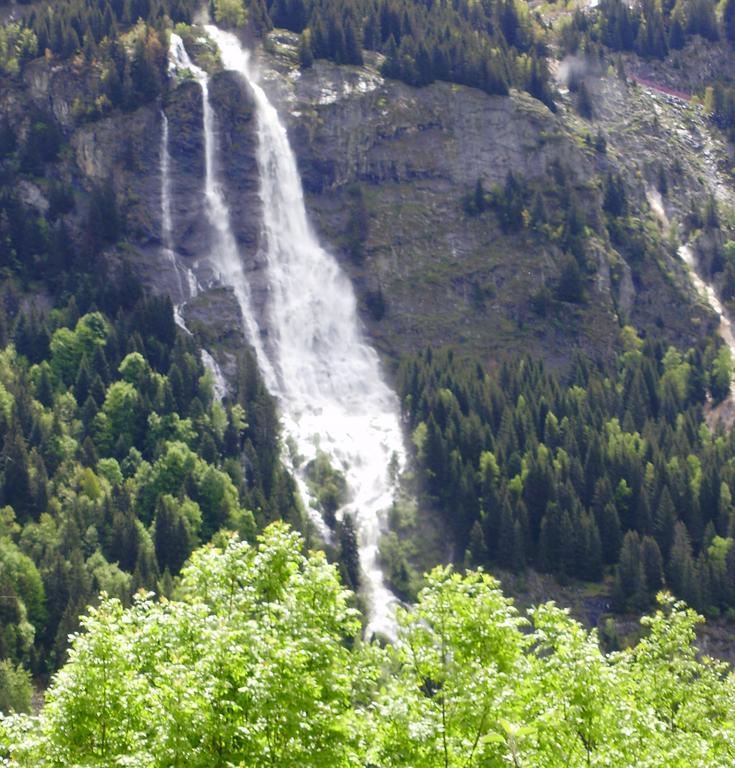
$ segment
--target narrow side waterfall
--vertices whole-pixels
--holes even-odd
[[[321,451],[345,474],[350,496],[340,515],[351,514],[356,525],[362,571],[362,588],[369,605],[368,637],[375,631],[395,635],[394,607],[396,600],[384,582],[377,549],[395,489],[390,469],[401,470],[405,457],[397,399],[382,379],[379,358],[362,336],[353,288],[333,257],[321,247],[309,226],[297,164],[278,114],[251,73],[249,57],[235,36],[210,25],[206,30],[219,48],[225,68],[239,73],[249,85],[256,104],[259,147],[257,157],[263,213],[261,248],[266,266],[269,295],[262,329],[251,304],[247,280],[231,228],[227,207],[218,182],[218,159],[214,113],[210,103],[207,76],[190,62],[181,42],[172,36],[176,59],[197,78],[203,89],[206,163],[206,192],[210,219],[218,237],[211,257],[223,283],[233,287],[242,310],[248,338],[255,349],[263,375],[272,393],[279,399],[286,434],[294,441],[303,466]]]
[[[700,296],[719,317],[718,333],[730,351],[734,361],[735,359],[735,333],[729,316],[718,296],[714,285],[706,280],[700,272],[700,266],[691,245],[687,243],[680,246],[677,252],[679,257],[688,268],[692,285]],[[670,226],[670,222],[665,210],[661,195],[656,189],[647,189],[647,198],[652,210],[667,230]],[[735,398],[735,379],[731,384],[729,399]]]
[[[168,118],[162,109],[161,162],[161,230],[163,250],[167,258],[171,263],[178,279],[179,295],[183,301],[193,298],[199,294],[201,288],[193,271],[189,268],[182,265],[175,252],[173,230],[170,139]],[[171,42],[170,63],[170,70],[174,71],[185,67],[206,81],[206,75],[190,62],[180,37],[173,33]],[[202,363],[212,376],[215,397],[221,401],[227,393],[227,386],[225,378],[217,362],[207,350],[201,349]],[[190,334],[181,311],[181,304],[174,303],[174,317],[177,325]]]
[[[214,239],[210,256],[213,266],[217,268],[221,282],[232,287],[242,311],[248,336],[253,344],[259,336],[250,306],[250,297],[246,278],[230,222],[229,212],[218,177],[217,160],[217,143],[215,129],[215,119],[209,96],[209,79],[207,73],[192,62],[187,53],[182,39],[177,35],[172,33],[170,37],[170,56],[172,68],[177,71],[190,73],[201,86],[203,101],[203,122],[205,145],[205,192],[208,219],[213,231]]]
[[[179,296],[184,297],[184,283],[181,277],[181,271],[173,247],[173,233],[171,207],[170,173],[169,126],[167,117],[163,109],[161,113],[162,123],[162,132],[160,158],[161,190],[161,239],[165,256],[170,263],[177,278],[179,292]],[[174,314],[177,324],[182,325],[184,321],[181,317],[178,304],[175,304]]]
[[[718,333],[728,347],[735,361],[735,337],[731,321],[716,292],[715,287],[701,276],[698,263],[694,252],[689,244],[684,244],[678,250],[679,256],[689,268],[693,285],[712,310],[719,316],[720,322],[718,328]]]
[[[227,396],[228,389],[225,377],[220,367],[217,362],[209,352],[205,349],[201,349],[201,356],[203,364],[212,376],[214,395],[220,402]]]
[[[171,160],[169,144],[169,125],[167,115],[161,110],[162,128],[160,159],[161,195],[161,240],[164,254],[171,265],[177,279],[179,294],[182,300],[188,299],[196,296],[199,291],[199,286],[193,271],[182,266],[176,256],[173,238],[173,228],[171,184]],[[179,305],[175,305],[176,322],[183,326]]]

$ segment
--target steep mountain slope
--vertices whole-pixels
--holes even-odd
[[[564,110],[557,116],[537,101],[515,92],[508,97],[491,97],[471,89],[440,83],[418,90],[380,78],[374,69],[348,70],[324,62],[301,74],[288,65],[294,41],[279,35],[265,66],[275,60],[280,76],[266,74],[269,83],[280,90],[289,115],[315,219],[334,248],[345,255],[354,248],[347,235],[356,205],[353,183],[359,184],[368,223],[358,257],[345,260],[368,304],[379,289],[386,306],[384,318],[366,311],[371,330],[390,353],[411,350],[426,344],[456,343],[489,359],[521,347],[550,358],[566,360],[574,348],[605,356],[614,344],[619,324],[629,321],[643,329],[658,326],[674,341],[692,341],[703,318],[693,306],[691,315],[673,308],[692,301],[686,280],[672,281],[668,273],[678,271],[677,256],[651,236],[649,255],[616,253],[600,224],[604,175],[625,168],[621,153],[599,154],[583,137],[606,123],[580,126]],[[487,189],[505,183],[508,171],[543,190],[553,217],[571,202],[555,196],[554,165],[568,171],[570,192],[579,199],[588,229],[587,300],[577,304],[557,303],[547,317],[533,310],[530,297],[558,283],[565,245],[527,225],[514,234],[504,233],[494,216],[469,217],[461,203],[480,178]],[[643,192],[633,185],[634,216],[646,219]]]
[[[727,394],[729,367],[712,343],[718,319],[697,291],[678,249],[688,243],[696,269],[727,299],[735,295],[735,252],[732,248],[732,151],[706,109],[685,103],[683,96],[723,73],[696,41],[669,59],[649,63],[630,53],[550,61],[560,91],[552,101],[546,79],[532,76],[548,52],[539,21],[524,25],[534,35],[517,40],[503,88],[452,71],[445,81],[412,77],[407,42],[400,55],[385,41],[347,60],[336,49],[322,52],[332,60],[308,61],[308,34],[252,28],[242,33],[258,56],[262,84],[288,124],[314,227],[352,279],[368,334],[391,365],[404,353],[413,358],[426,347],[451,346],[471,364],[458,378],[437,367],[417,391],[406,375],[403,394],[418,458],[416,492],[423,512],[442,506],[460,520],[455,537],[430,555],[482,561],[498,542],[471,541],[475,524],[499,512],[477,491],[496,445],[514,533],[523,515],[528,467],[541,456],[550,397],[526,407],[537,391],[509,385],[505,400],[493,392],[482,371],[500,370],[501,384],[514,381],[498,364],[513,359],[519,381],[528,386],[520,354],[541,358],[573,380],[543,381],[548,394],[565,387],[557,409],[579,416],[578,389],[592,382],[603,393],[590,411],[596,437],[613,433],[631,455],[614,491],[625,531],[651,539],[651,509],[664,508],[674,460],[681,460],[681,518],[692,512],[694,523],[680,537],[699,576],[713,564],[735,568],[725,549],[731,539],[729,455],[721,442],[699,433],[704,405]],[[70,40],[67,52],[37,56],[29,50],[4,73],[0,92],[1,264],[14,286],[4,294],[5,309],[18,337],[23,307],[51,308],[73,296],[86,313],[114,293],[136,290],[134,274],[154,293],[172,297],[178,318],[195,336],[187,342],[211,352],[233,387],[246,343],[238,301],[210,257],[215,236],[206,208],[202,89],[184,70],[166,73],[169,20],[159,13],[153,28],[134,23],[128,3],[117,46]],[[272,288],[260,245],[262,218],[253,94],[240,76],[224,70],[201,26],[177,26],[196,62],[207,70],[219,152],[219,177],[256,315],[263,315]],[[578,420],[549,449],[555,451],[552,470],[580,496],[568,509],[591,523],[592,482],[586,473],[591,432]],[[162,174],[170,165],[171,242],[167,241]],[[702,64],[703,80],[678,74],[690,49]],[[700,454],[717,460],[703,492],[695,460]],[[537,566],[535,546],[549,499],[542,499],[527,561]],[[268,459],[274,462],[278,430],[266,419]],[[619,552],[614,552],[592,578],[611,578]],[[245,476],[257,477],[257,458],[240,454]],[[730,594],[702,605],[724,611],[732,602]],[[110,62],[117,59],[123,82],[112,88]],[[627,491],[641,498],[642,523],[628,502]],[[257,522],[278,514],[276,493]],[[257,506],[261,497],[242,491],[241,500]],[[458,368],[449,354],[438,358],[449,369]],[[111,312],[134,305],[114,299]],[[589,373],[589,360],[601,362],[601,372]],[[476,404],[466,396],[481,381]],[[50,312],[54,329],[67,321]],[[427,462],[426,433],[435,459]],[[250,385],[263,388],[251,370]]]
[[[467,87],[440,83],[418,89],[381,77],[374,64],[352,68],[321,61],[301,72],[295,64],[297,37],[273,32],[261,60],[263,81],[287,115],[314,222],[355,280],[370,331],[382,350],[392,356],[431,344],[455,343],[490,360],[521,347],[561,363],[576,349],[608,358],[624,322],[663,333],[677,344],[690,344],[708,325],[674,250],[656,233],[645,190],[656,184],[662,168],[672,184],[667,206],[681,218],[693,203],[701,207],[715,186],[728,203],[727,180],[714,177],[717,154],[726,154],[717,143],[709,154],[700,153],[692,131],[710,137],[710,126],[675,99],[605,76],[589,80],[595,99],[594,122],[579,119],[568,99],[556,115],[529,95],[491,96]],[[88,190],[112,178],[139,274],[160,293],[182,294],[178,279],[161,254],[160,159],[161,113],[156,105],[90,122],[74,115],[84,114],[85,82],[63,65],[37,61],[24,72],[25,89],[5,92],[2,111],[21,131],[29,106],[50,111],[69,135],[69,151],[62,156],[59,175]],[[203,158],[200,93],[194,83],[183,83],[165,99],[174,151],[176,250],[186,256],[203,287],[214,279],[206,257],[209,239],[202,210]],[[258,205],[252,113],[242,82],[225,72],[213,79],[220,139],[228,160],[224,171],[238,236],[256,294],[264,290],[257,261]],[[554,301],[542,308],[531,299],[555,292],[569,247],[562,233],[564,212],[571,204],[579,208],[584,232],[584,297],[576,302]],[[528,187],[520,226],[504,227],[492,212],[471,216],[462,201],[481,179],[486,190],[504,186],[509,171]],[[604,177],[615,172],[623,175],[633,218],[640,221],[640,239],[627,250],[612,243],[603,223]],[[531,220],[534,190],[539,190],[550,221],[544,232]],[[31,180],[24,188],[29,202],[44,206]],[[199,302],[198,317],[214,317],[207,307],[220,293]],[[601,131],[609,150],[602,154],[590,140]]]

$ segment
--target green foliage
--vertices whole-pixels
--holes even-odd
[[[251,360],[243,356],[231,401],[216,403],[192,338],[177,332],[169,299],[141,299],[114,316],[97,311],[80,315],[75,304],[44,317],[33,312],[16,317],[14,335],[19,343],[0,350],[0,503],[7,505],[0,510],[0,639],[0,657],[30,667],[35,674],[48,675],[64,660],[68,634],[77,629],[77,618],[102,590],[127,605],[137,588],[154,589],[177,574],[192,550],[225,529],[251,540],[270,521],[284,515],[295,525],[302,525],[295,484],[279,463],[276,411]]]
[[[545,60],[539,55],[542,48],[538,43],[543,31],[527,13],[514,3],[492,0],[426,3],[415,0],[350,0],[346,2],[331,0],[270,0],[267,8],[272,25],[290,29],[301,34],[299,54],[302,67],[309,67],[314,58],[329,58],[339,63],[362,64],[363,48],[384,53],[383,75],[420,87],[441,80],[477,87],[491,94],[507,95],[510,84],[521,87],[554,109],[553,96]],[[251,2],[251,11],[255,10],[259,3]]]
[[[377,720],[384,727],[370,749],[370,764],[390,766],[460,766],[468,763],[479,765],[502,759],[502,741],[491,737],[505,713],[499,711],[500,703],[518,682],[524,666],[523,653],[531,644],[521,630],[527,624],[500,591],[497,581],[485,574],[471,573],[464,578],[446,568],[438,568],[427,577],[427,585],[420,594],[416,610],[400,612],[401,643],[391,648],[390,657],[396,671],[379,695],[377,706]]]
[[[299,62],[302,69],[307,69],[313,66],[314,58],[311,36],[311,30],[305,29],[301,34],[299,44]]]
[[[393,591],[402,599],[410,602],[415,601],[420,583],[419,575],[410,563],[407,551],[407,547],[393,530],[382,537],[380,544],[380,559],[384,569],[385,577]]]
[[[14,667],[8,659],[0,660],[0,714],[21,713],[31,711],[32,686],[30,674],[19,665]],[[2,742],[0,741],[0,759],[2,756]],[[3,734],[0,726],[0,739]]]
[[[243,0],[213,0],[215,21],[223,24],[228,27],[240,27],[245,23],[246,17],[246,12],[244,7]]]
[[[713,397],[716,402],[720,402],[725,399],[730,391],[733,374],[733,364],[731,355],[729,349],[723,344],[713,362],[711,377],[711,388]]]
[[[602,0],[590,14],[575,13],[570,24],[563,27],[560,41],[565,52],[576,53],[583,51],[592,57],[602,45],[614,51],[633,51],[646,58],[664,58],[670,49],[680,49],[686,44],[687,36],[698,35],[715,42],[720,36],[716,16],[716,3],[711,0],[681,0],[677,2],[658,3],[648,0],[631,5],[619,0]],[[724,28],[727,35],[727,20]]]
[[[230,765],[338,768],[365,766],[447,768],[512,765],[545,768],[552,766],[633,765],[649,768],[729,768],[733,760],[735,681],[725,665],[700,655],[694,644],[699,615],[662,593],[657,611],[642,620],[645,635],[635,648],[603,654],[596,637],[552,604],[539,605],[522,617],[493,578],[479,571],[461,575],[439,567],[428,576],[414,609],[398,611],[398,642],[385,648],[358,642],[359,621],[335,569],[319,554],[303,555],[303,541],[281,524],[269,527],[253,547],[232,537],[219,548],[207,547],[194,554],[173,601],[140,595],[130,609],[107,597],[84,618],[84,631],[74,639],[69,662],[55,678],[39,716],[0,719],[0,754],[12,768],[72,765],[193,766]]]
[[[664,584],[702,611],[721,611],[735,605],[735,557],[730,546],[735,528],[733,505],[735,440],[731,434],[714,434],[703,424],[702,407],[708,389],[715,393],[720,383],[712,374],[721,364],[725,390],[730,382],[729,358],[713,345],[683,353],[650,341],[643,343],[632,328],[621,331],[622,352],[615,366],[604,369],[578,359],[566,380],[546,373],[540,364],[528,360],[502,364],[491,376],[471,361],[458,360],[450,351],[431,351],[403,360],[397,380],[408,425],[415,435],[421,487],[429,503],[436,505],[469,563],[500,566],[517,572],[529,565],[563,579],[601,580],[607,566],[615,567],[615,605],[622,610],[644,610]]]
[[[127,612],[117,600],[106,599],[84,619],[85,632],[75,639],[68,664],[57,676],[47,697],[36,747],[17,750],[18,763],[39,766],[109,764],[211,766],[214,762],[255,766],[354,766],[358,742],[350,702],[358,666],[346,643],[354,641],[360,625],[356,612],[348,607],[348,594],[340,585],[336,570],[321,555],[303,556],[301,538],[279,525],[269,527],[254,547],[231,537],[221,549],[207,548],[197,552],[183,574],[177,603],[139,597]]]
[[[319,451],[315,459],[311,461],[305,470],[308,485],[312,496],[316,499],[323,517],[330,527],[334,527],[336,520],[336,511],[345,503],[347,490],[346,481],[343,473],[331,466],[328,455],[323,452]]]
[[[104,346],[109,329],[108,323],[98,311],[84,316],[80,318],[74,330],[64,327],[58,329],[51,338],[50,348],[51,354],[51,368],[55,376],[67,385],[75,381],[83,357],[92,360],[97,347]]]
[[[18,22],[11,22],[0,27],[0,72],[10,75],[17,75],[22,64],[36,55],[38,51],[38,40],[33,31],[25,28]]]

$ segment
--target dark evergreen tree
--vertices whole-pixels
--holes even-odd
[[[173,576],[178,573],[191,551],[191,540],[184,521],[177,507],[176,501],[170,497],[160,497],[157,503],[155,517],[155,549],[158,565],[160,570],[168,569]]]

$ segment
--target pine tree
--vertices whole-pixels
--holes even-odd
[[[593,103],[588,89],[584,81],[582,81],[579,86],[576,98],[576,105],[578,114],[589,121],[593,118]]]
[[[357,31],[355,22],[350,18],[344,28],[345,45],[344,62],[350,64],[361,66],[363,63],[363,58],[360,43],[360,38]]]
[[[624,536],[619,563],[616,569],[616,579],[615,588],[618,607],[622,609],[644,607],[648,600],[645,589],[645,579],[641,557],[641,543],[638,533],[630,531]]]
[[[380,24],[378,16],[374,8],[367,17],[363,31],[363,47],[368,50],[375,51],[379,49],[381,41],[380,36]]]
[[[683,48],[686,42],[686,38],[679,14],[674,14],[674,15],[670,25],[668,41],[668,45],[671,50],[679,50]]]
[[[481,522],[477,519],[474,523],[470,532],[468,551],[471,563],[473,567],[481,566],[486,564],[488,560],[488,550],[485,541],[483,529]]]
[[[695,590],[695,570],[690,540],[687,530],[682,522],[677,522],[674,529],[674,535],[666,571],[669,584],[676,595],[694,604],[696,603]]]
[[[567,256],[563,262],[557,286],[556,293],[558,299],[563,302],[576,303],[580,303],[584,297],[584,287],[582,275],[578,264],[575,258]]]
[[[473,197],[474,211],[478,214],[483,213],[486,207],[486,197],[482,178],[478,177],[475,188]]]
[[[496,554],[496,560],[502,567],[514,570],[516,566],[515,559],[515,531],[513,514],[508,500],[506,496],[501,507],[498,535]]]
[[[351,515],[345,515],[343,519],[337,526],[337,531],[340,549],[340,555],[339,557],[346,583],[350,589],[356,591],[359,589],[361,580],[360,575],[360,567],[359,552],[357,540],[357,536]]]
[[[191,551],[191,542],[185,523],[177,507],[176,501],[170,497],[160,497],[157,504],[155,518],[155,551],[159,569],[167,569],[174,575],[178,573]]]
[[[33,501],[29,471],[28,456],[25,440],[17,427],[14,423],[6,435],[2,452],[0,456],[0,465],[3,471],[2,480],[2,495],[3,503],[12,507],[19,523],[24,524],[28,521],[33,509]]]
[[[644,536],[642,540],[641,555],[643,562],[643,570],[645,578],[646,587],[649,593],[656,594],[663,586],[663,560],[657,542],[651,536]]]
[[[94,443],[88,435],[84,440],[81,447],[81,462],[84,466],[89,467],[94,469],[97,465],[98,461],[98,455]]]
[[[596,581],[602,577],[602,545],[598,528],[593,518],[583,512],[578,518],[578,527],[576,528],[577,554],[575,561],[577,575],[582,579]]]
[[[314,60],[314,55],[312,47],[311,32],[307,27],[301,34],[299,42],[299,62],[302,69],[307,69],[313,66]]]
[[[381,73],[385,78],[400,79],[402,74],[401,65],[398,52],[398,47],[395,39],[391,34],[384,49],[385,59],[381,67]]]
[[[41,368],[41,373],[37,382],[35,395],[38,401],[47,408],[53,405],[54,392],[48,365],[43,365]]]

